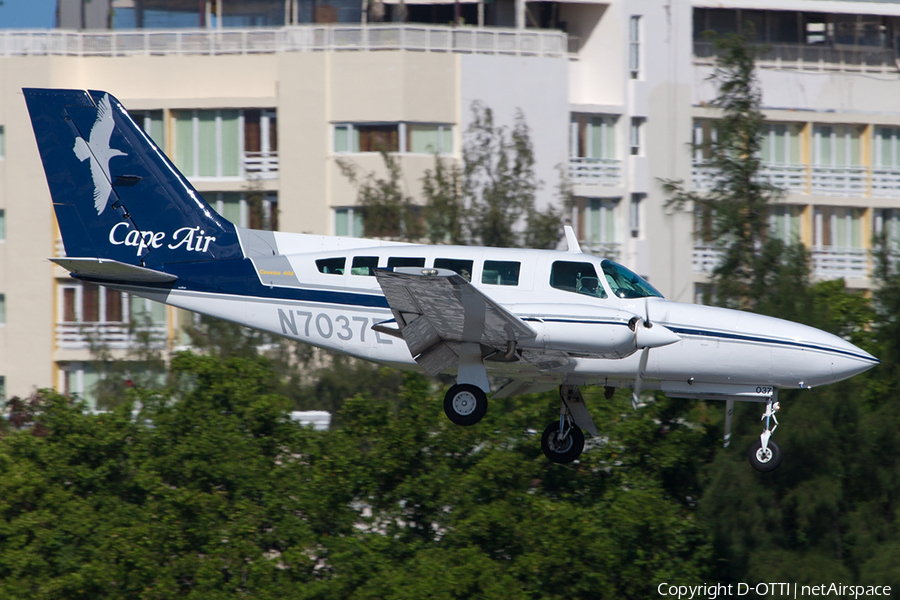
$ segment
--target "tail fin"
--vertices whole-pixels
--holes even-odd
[[[77,90],[23,89],[67,255],[71,257],[87,257],[111,259],[129,264],[151,267],[168,263],[243,256],[234,226],[215,212],[143,131],[138,127],[118,100],[106,92]]]

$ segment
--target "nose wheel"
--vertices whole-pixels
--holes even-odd
[[[761,419],[766,421],[765,428],[759,439],[752,444],[748,452],[748,460],[753,468],[761,472],[771,472],[778,468],[782,461],[782,452],[779,444],[770,439],[778,425],[775,414],[780,408],[780,403],[771,399],[767,402],[767,407]]]

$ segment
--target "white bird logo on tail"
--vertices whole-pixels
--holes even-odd
[[[90,133],[90,141],[86,142],[82,137],[76,138],[73,150],[80,161],[90,159],[90,169],[95,188],[94,193],[94,204],[99,216],[105,209],[112,189],[109,173],[109,162],[111,158],[118,156],[125,156],[126,154],[110,147],[110,138],[115,125],[108,94],[99,101],[97,116]]]

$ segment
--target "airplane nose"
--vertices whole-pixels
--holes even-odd
[[[876,357],[839,336],[811,327],[779,320],[776,329],[787,345],[773,354],[773,366],[777,367],[782,359],[785,364],[791,364],[792,370],[805,387],[837,382],[861,373],[880,363]],[[793,358],[788,358],[787,354],[791,354]]]

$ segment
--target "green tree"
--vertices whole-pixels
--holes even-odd
[[[466,141],[463,148],[462,191],[464,204],[467,208],[469,232],[474,243],[485,246],[516,247],[529,244],[533,247],[555,247],[560,238],[562,227],[561,215],[551,207],[542,212],[535,207],[536,195],[542,184],[534,172],[534,151],[529,128],[521,111],[517,111],[513,128],[495,124],[493,110],[478,101],[472,103],[472,120],[466,133]]]
[[[793,265],[809,261],[799,244],[786,254],[783,242],[769,235],[769,212],[771,204],[782,196],[782,191],[765,181],[760,175],[763,115],[760,109],[761,93],[755,71],[755,61],[762,50],[739,34],[727,34],[713,39],[717,51],[715,68],[710,78],[718,86],[718,95],[711,103],[711,107],[721,111],[721,117],[715,121],[716,136],[701,143],[699,147],[707,157],[698,167],[711,173],[712,188],[703,192],[687,190],[681,180],[664,180],[664,189],[673,196],[670,203],[680,208],[692,207],[708,229],[704,234],[713,241],[721,257],[712,274],[711,280],[718,304],[737,308],[754,308],[762,296],[769,294],[772,284],[784,280],[783,269],[791,270]]]
[[[403,189],[401,168],[397,157],[385,151],[380,151],[387,177],[382,177],[373,172],[365,172],[357,165],[346,159],[340,158],[336,161],[341,173],[358,188],[357,204],[364,209],[364,228],[367,236],[374,237],[416,241],[424,235],[424,229],[419,208]]]

